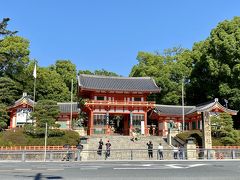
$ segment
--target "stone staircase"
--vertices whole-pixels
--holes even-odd
[[[131,141],[131,136],[112,135],[114,136],[89,136],[88,139],[88,143],[84,145],[84,150],[82,153],[82,160],[101,160],[105,159],[104,153],[106,148],[105,143],[109,140],[111,144],[111,155],[109,159],[114,160],[149,160],[148,155],[146,142],[147,143],[152,140],[154,152],[153,153],[153,158],[154,160],[158,159],[157,146],[158,148],[159,143],[161,143],[165,149],[164,154],[164,159],[170,159],[172,158],[172,154],[171,147],[166,143],[162,137],[156,136],[138,136],[138,140],[134,141]],[[101,156],[97,155],[98,143],[100,139],[102,139],[104,143],[102,154],[104,154]]]

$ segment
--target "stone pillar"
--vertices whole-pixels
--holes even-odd
[[[193,140],[193,138],[189,138],[187,141],[187,145],[186,143],[184,147],[186,150],[186,155],[185,153],[186,159],[191,160],[196,160],[197,158],[197,154],[196,145]]]
[[[215,157],[215,153],[216,152],[212,151],[212,144],[211,129],[211,125],[210,116],[208,111],[205,111],[201,113],[202,119],[202,125],[203,139],[203,143],[202,145],[204,149],[204,157],[206,157],[208,159]]]
[[[203,148],[208,149],[212,149],[212,144],[211,129],[211,124],[210,119],[209,112],[206,111],[201,113],[202,115],[202,126],[203,132],[202,130],[203,134]]]

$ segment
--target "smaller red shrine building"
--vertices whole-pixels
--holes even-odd
[[[147,96],[153,93],[159,93],[160,89],[155,83],[153,79],[149,77],[115,77],[103,76],[87,75],[81,74],[78,78],[78,96],[84,98],[86,101],[84,110],[88,116],[88,135],[97,134],[106,134],[110,135],[116,133],[126,135],[131,135],[132,130],[136,129],[143,134],[148,135],[147,120],[147,112],[155,107],[155,102],[151,101],[147,101]]]
[[[30,118],[30,114],[33,110],[34,101],[30,99],[30,97],[26,94],[28,93],[23,93],[23,96],[18,100],[11,106],[7,109],[10,114],[10,121],[9,128],[12,129],[10,128],[20,127],[24,125],[24,124],[33,123],[32,119]],[[71,124],[70,119],[71,113],[71,103],[57,103],[58,107],[59,105],[60,114],[56,122],[56,123],[60,124],[60,129],[71,129]],[[78,119],[79,113],[80,111],[76,102],[72,102],[72,118],[73,120]]]
[[[152,110],[150,115],[149,118],[152,119],[153,125],[153,127],[158,130],[157,131],[153,131],[157,134],[155,135],[163,136],[167,136],[168,132],[168,129],[171,128],[171,130],[172,134],[176,134],[183,130],[182,125],[183,127],[183,120],[184,122],[184,130],[189,130],[202,129],[202,119],[201,112],[205,111],[210,112],[210,116],[212,115],[216,115],[219,113],[225,112],[231,115],[237,115],[238,111],[232,110],[227,108],[223,106],[219,103],[218,98],[216,98],[212,101],[211,101],[195,106],[187,106],[165,105],[156,105],[156,107]]]

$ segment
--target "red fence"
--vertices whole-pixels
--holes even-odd
[[[240,146],[212,146],[212,149],[240,149]]]
[[[16,146],[4,147],[2,146],[1,145],[0,150],[45,150],[45,146]],[[46,150],[65,150],[67,149],[62,146],[48,146],[47,145]],[[70,146],[70,150],[71,148],[72,150],[76,148],[76,146]]]

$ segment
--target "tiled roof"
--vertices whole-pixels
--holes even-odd
[[[14,105],[10,106],[13,107],[15,107],[19,105],[24,102],[33,107],[34,102],[31,98],[30,100],[30,96],[27,95],[27,93],[23,93],[23,96],[19,99],[16,101],[15,101]]]
[[[182,106],[168,105],[156,105],[155,110],[158,114],[164,114],[168,115],[166,114],[173,115],[182,115]],[[193,109],[194,111],[196,107],[194,106],[184,106],[184,113],[185,115],[192,111]]]
[[[151,92],[160,92],[160,88],[155,84],[155,82],[152,78],[148,77],[121,77],[101,76],[89,75],[81,74],[78,78],[78,83],[80,88],[83,89],[95,90],[116,91],[129,91],[134,92],[132,91]]]
[[[61,114],[62,113],[70,113],[71,111],[71,103],[67,102],[68,103],[57,103],[58,107],[59,106]],[[72,112],[77,112],[77,114],[80,110],[78,108],[77,102],[73,102],[72,105]]]
[[[225,112],[229,113],[233,115],[236,115],[238,111],[233,110],[226,108],[219,103],[217,98],[214,99],[214,100],[201,104],[200,104],[196,106],[184,106],[184,113],[185,115],[190,114],[197,112],[211,111],[211,109],[215,107],[215,106],[221,109]],[[158,114],[162,114],[177,115],[182,115],[182,106],[170,105],[156,105],[155,110]]]
[[[225,112],[236,115],[238,111],[229,109],[223,106],[219,103],[218,98],[215,98],[214,100],[207,102],[203,104],[197,105],[196,107],[196,111],[199,112],[207,111],[212,108],[215,107],[217,107],[221,109]]]

